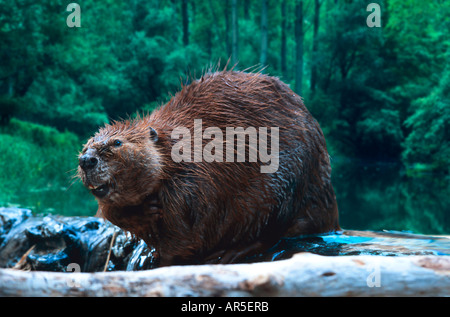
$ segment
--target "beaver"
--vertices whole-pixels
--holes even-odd
[[[155,248],[160,267],[175,264],[235,263],[270,248],[281,238],[340,230],[337,204],[331,180],[331,167],[324,136],[319,125],[306,108],[301,98],[279,79],[265,74],[225,70],[205,73],[201,78],[185,86],[164,105],[148,115],[106,124],[86,143],[80,155],[78,172],[82,181],[97,199],[100,214],[114,224],[142,239]],[[258,128],[276,128],[278,132],[257,138],[260,144],[250,145],[249,131],[265,131]],[[235,149],[243,131],[245,140],[244,155]],[[235,134],[225,140],[219,137],[220,131],[226,132],[233,126]],[[272,163],[263,157],[263,151],[272,153]],[[269,167],[269,162],[273,168],[263,172],[262,167]],[[195,137],[196,133],[204,134],[201,139]],[[235,150],[227,154],[225,149]],[[214,133],[207,133],[210,127]],[[220,142],[225,144],[221,149]]]

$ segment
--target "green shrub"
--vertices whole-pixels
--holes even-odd
[[[76,214],[95,214],[95,203],[87,191],[83,189],[81,183],[75,178],[77,163],[77,155],[81,147],[82,142],[75,134],[68,132],[62,133],[53,128],[12,119],[8,125],[0,129],[0,151],[2,159],[0,161],[0,205],[17,205],[33,209],[36,212],[49,212]],[[56,195],[63,195],[65,199],[56,199]],[[66,206],[60,206],[62,201]]]

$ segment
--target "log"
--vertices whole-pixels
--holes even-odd
[[[247,264],[180,266],[165,267],[144,271],[126,272],[122,271],[87,273],[69,273],[34,271],[28,272],[10,269],[0,269],[0,296],[191,296],[450,296],[450,256],[404,256],[396,257],[374,256],[323,256],[306,253],[300,253],[287,260]]]

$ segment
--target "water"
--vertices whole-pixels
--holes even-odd
[[[423,174],[416,177],[408,177],[405,170],[401,164],[394,162],[364,162],[339,158],[335,158],[332,163],[332,180],[335,190],[339,208],[341,228],[354,230],[397,231],[425,234],[450,234],[450,178],[437,174]]]
[[[18,193],[8,201],[4,201],[0,200],[0,207],[11,207],[26,208],[32,210],[34,214],[56,214],[68,216],[92,216],[96,214],[97,208],[97,202],[91,193],[80,183],[71,184],[72,180],[67,178],[67,183],[59,186],[52,186],[34,189],[30,191]]]
[[[395,256],[422,255],[450,255],[450,236],[441,236],[421,235],[398,232],[355,231],[351,230],[337,233],[321,235],[313,235],[286,239],[282,239],[277,245],[272,248],[265,254],[254,259],[272,261],[286,259],[299,252],[309,252],[320,255],[329,256],[370,255]]]

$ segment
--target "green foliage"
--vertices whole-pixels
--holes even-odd
[[[379,28],[367,28],[365,20],[368,14],[362,10],[367,5],[362,1],[355,1],[349,4],[341,3],[333,8],[334,14],[333,19],[326,20],[328,32],[321,33],[319,40],[319,50],[315,59],[319,73],[317,90],[309,96],[311,110],[323,126],[328,127],[333,132],[329,136],[330,140],[340,152],[345,155],[371,159],[394,159],[399,157],[403,135],[401,128],[402,121],[399,115],[394,99],[386,92],[395,84],[389,67],[391,51],[383,34]]]
[[[423,165],[428,166],[428,170],[436,169],[450,174],[450,167],[448,163],[450,155],[450,131],[449,127],[450,117],[450,72],[447,71],[440,81],[439,86],[435,87],[427,96],[415,100],[412,104],[413,109],[412,113],[405,122],[405,126],[412,131],[405,140],[403,156],[404,161],[410,164],[416,163],[413,168],[419,166],[423,169]]]
[[[76,178],[77,154],[80,148],[81,141],[75,134],[68,132],[61,133],[54,128],[12,119],[10,123],[0,129],[0,153],[2,153],[2,160],[0,160],[0,205],[19,204],[23,206],[32,208],[39,213],[57,209],[50,203],[45,204],[45,200],[51,201],[53,195],[67,196],[67,212],[85,214],[95,214],[95,206],[92,199]],[[58,212],[65,212],[62,207]]]
[[[396,57],[397,63],[393,68],[398,79],[398,85],[391,90],[393,98],[397,98],[405,136],[402,143],[403,151],[401,156],[408,169],[424,170],[425,165],[427,171],[436,171],[449,175],[448,159],[450,155],[450,149],[449,144],[450,134],[448,126],[450,117],[450,99],[449,95],[450,75],[450,70],[448,66],[450,59],[450,39],[448,31],[450,27],[450,2],[431,1],[421,2],[409,1],[405,2],[394,0],[389,2],[390,18],[387,27],[388,36],[393,44],[393,50]]]
[[[326,132],[328,139],[341,154],[369,159],[400,159],[411,168],[416,163],[427,164],[430,171],[439,171],[448,174],[448,111],[450,103],[442,88],[448,85],[449,68],[443,68],[449,61],[449,35],[448,37],[450,6],[447,2],[426,2],[389,0],[380,2],[382,13],[382,28],[369,28],[364,25],[367,13],[361,10],[367,4],[363,1],[354,1],[350,3],[339,2],[333,6],[327,1],[322,9],[322,20],[326,25],[326,31],[320,33],[319,50],[314,60],[318,68],[318,89],[306,96],[307,104]],[[332,10],[334,16],[325,20],[327,10]]]
[[[100,125],[108,121],[106,114],[98,99],[100,98],[88,98],[71,78],[60,79],[64,77],[59,70],[48,69],[38,76],[30,87],[24,99],[29,106],[26,117],[38,122],[50,124],[60,130],[68,129],[82,135],[87,132],[95,130]]]

